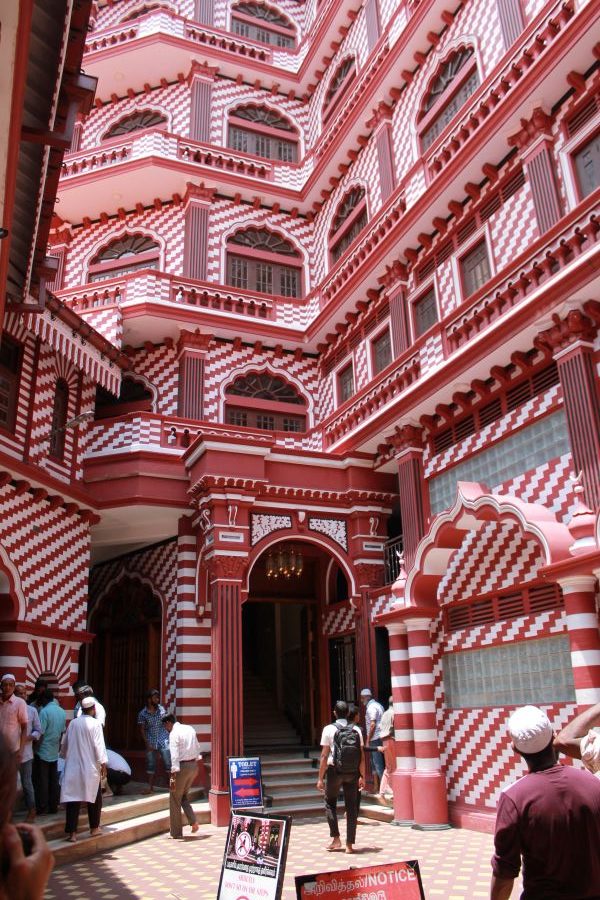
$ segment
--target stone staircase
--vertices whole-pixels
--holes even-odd
[[[270,752],[276,749],[296,748],[300,746],[300,736],[292,724],[282,711],[278,709],[276,699],[266,687],[260,678],[251,674],[244,673],[244,743],[246,755],[258,755],[257,751],[265,751]]]
[[[111,849],[167,832],[169,828],[169,790],[158,791],[148,796],[141,795],[144,785],[130,783],[123,794],[104,800],[101,820],[102,834],[96,837],[90,837],[86,811],[83,803],[79,823],[78,841],[72,845],[64,840],[65,813],[62,809],[55,815],[39,816],[38,821],[55,856],[55,864],[59,866]],[[202,788],[194,788],[190,794],[199,824],[206,824],[210,822],[209,806]]]

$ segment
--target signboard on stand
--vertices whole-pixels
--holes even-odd
[[[281,900],[291,823],[291,817],[271,815],[232,813],[227,836],[217,900]]]
[[[230,794],[230,805],[232,810],[243,808],[263,807],[263,796],[260,757],[246,757],[244,758],[228,758]]]
[[[298,876],[295,880],[296,884],[297,900],[313,900],[318,897],[327,897],[327,900],[361,900],[366,897],[378,900],[425,900],[419,869],[418,861],[413,860],[366,867],[355,868],[335,872]]]

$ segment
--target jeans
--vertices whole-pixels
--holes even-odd
[[[375,772],[380,780],[383,774],[385,762],[383,753],[375,749],[370,755],[371,763],[373,771]],[[370,740],[370,747],[374,748],[382,746],[382,740],[379,738]]]
[[[156,771],[156,763],[157,753],[161,756],[166,773],[170,773],[171,767],[171,759],[170,750],[168,745],[164,745],[163,747],[155,749],[146,750],[146,773],[149,775],[154,775]]]
[[[33,759],[20,763],[19,770],[23,792],[24,801],[28,812],[35,812],[36,806],[34,790],[32,780],[32,775]]]
[[[57,812],[60,790],[57,766],[57,761],[46,761],[35,755],[33,763],[33,782],[38,815],[48,813],[52,814]]]
[[[355,844],[359,797],[358,782],[359,778],[358,774],[352,775],[346,775],[338,774],[333,767],[329,766],[326,771],[325,782],[325,801],[326,815],[332,839],[340,836],[337,817],[337,801],[340,789],[343,789],[346,814],[346,844]]]
[[[187,795],[197,772],[197,760],[181,761],[180,771],[175,773],[175,787],[170,793],[170,836],[177,838],[182,837],[182,808],[190,825],[196,824],[196,817]]]

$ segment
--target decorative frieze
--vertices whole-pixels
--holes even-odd
[[[285,515],[281,515],[261,514],[257,513],[252,515],[251,520],[251,545],[254,546],[272,532],[292,527],[292,523],[291,516]]]
[[[323,533],[337,543],[346,551],[348,547],[347,542],[347,535],[346,524],[344,520],[334,519],[310,518],[308,524],[309,530]]]

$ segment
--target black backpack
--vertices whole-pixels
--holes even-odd
[[[335,725],[337,730],[334,739],[332,751],[333,753],[333,765],[337,774],[350,775],[358,775],[360,767],[361,753],[361,735],[353,724],[341,725],[336,722]]]

